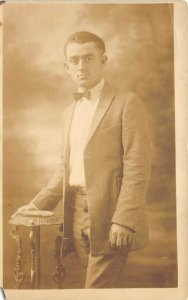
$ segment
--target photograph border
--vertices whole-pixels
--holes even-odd
[[[188,285],[187,285],[188,271],[188,204],[187,200],[188,196],[188,169],[187,154],[188,126],[187,122],[188,110],[188,88],[187,84],[188,38],[188,11],[186,2],[182,1],[120,1],[114,2],[108,1],[76,1],[76,3],[115,3],[139,3],[145,3],[149,4],[154,3],[174,3],[174,48],[175,78],[175,119],[176,151],[176,192],[177,214],[177,232],[178,254],[178,288],[144,288],[112,289],[107,289],[99,290],[95,289],[87,290],[77,289],[43,290],[17,290],[5,289],[6,300],[35,300],[49,300],[52,298],[57,299],[70,300],[74,299],[83,300],[95,297],[96,300],[108,299],[149,300],[157,300],[162,299],[169,300],[186,300],[188,296]],[[3,62],[2,58],[3,46],[3,26],[0,27],[1,45],[0,49],[1,61],[0,75],[1,79],[0,87],[1,101],[1,115],[3,115],[2,95],[3,91]],[[64,3],[75,3],[75,1],[7,1],[7,3],[47,3],[51,2]],[[1,270],[0,274],[1,286],[3,285],[3,258],[2,247],[0,247],[0,264]],[[0,216],[1,228],[3,228],[3,224],[2,207],[3,203],[1,203],[1,211]],[[6,3],[0,6],[0,17],[3,24],[3,17],[2,8]],[[1,169],[1,202],[2,200],[2,167]],[[1,229],[1,245],[3,246],[3,235]],[[3,136],[2,132],[3,128],[1,117],[1,137]],[[1,167],[3,164],[2,150],[1,152]]]

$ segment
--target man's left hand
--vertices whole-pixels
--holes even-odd
[[[119,250],[123,249],[125,247],[129,245],[132,239],[132,230],[127,227],[122,226],[117,224],[112,224],[111,227],[109,235],[109,241],[110,245],[112,248],[116,248]]]

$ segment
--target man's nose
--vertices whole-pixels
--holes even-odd
[[[79,69],[80,70],[84,69],[86,65],[84,59],[79,59],[78,67]]]

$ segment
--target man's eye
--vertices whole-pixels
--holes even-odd
[[[74,57],[70,59],[70,63],[73,64],[77,64],[78,62],[78,58]]]
[[[90,57],[86,57],[86,62],[91,62],[93,59],[93,57],[89,56]]]

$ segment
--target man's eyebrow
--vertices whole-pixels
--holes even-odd
[[[69,59],[75,58],[86,57],[90,56],[94,56],[94,54],[92,53],[87,53],[89,54],[81,55],[74,55],[69,57]]]
[[[84,57],[89,56],[94,56],[94,54],[93,53],[89,53],[85,55],[83,55]]]
[[[69,59],[76,58],[80,56],[74,55],[69,57],[67,58]]]

